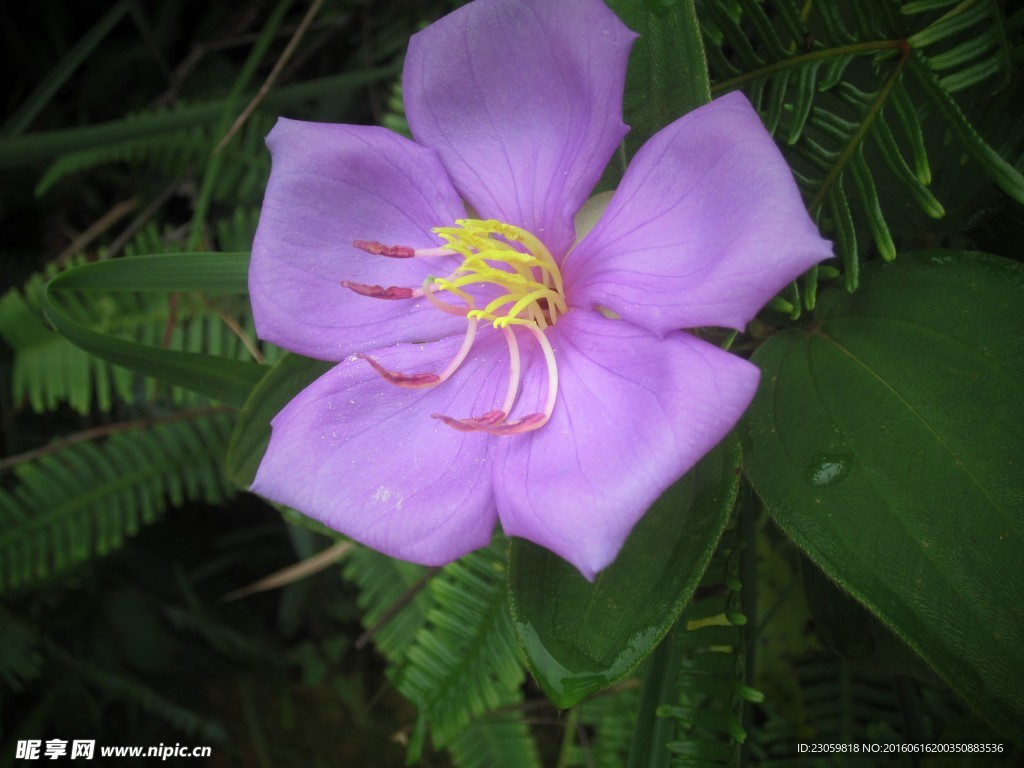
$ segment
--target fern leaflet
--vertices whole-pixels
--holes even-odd
[[[505,577],[506,544],[501,540],[490,547],[473,553],[448,566],[429,584],[435,603],[409,651],[407,661],[396,678],[397,688],[425,713],[436,746],[448,745],[473,719],[500,706],[510,692],[519,689],[525,675],[508,611]]]
[[[156,395],[156,382],[148,382],[144,389],[137,386],[140,376],[92,356],[46,326],[41,313],[42,292],[47,281],[60,270],[52,265],[46,272],[34,275],[21,290],[13,289],[0,297],[0,334],[14,350],[13,390],[15,402],[27,402],[35,412],[51,411],[65,401],[81,414],[88,414],[94,405],[109,413],[115,401],[130,402]],[[209,298],[193,294],[177,294],[170,297],[152,293],[107,293],[91,292],[89,305],[75,304],[75,296],[66,296],[68,307],[78,320],[100,331],[145,344],[242,360],[253,359],[255,332],[245,297]],[[192,405],[203,402],[200,397],[181,388],[165,387],[160,391],[169,391],[175,403]],[[268,344],[265,357],[275,359],[281,352]],[[163,242],[151,231],[146,231],[145,240]],[[244,219],[235,226],[243,229],[247,223]]]
[[[658,716],[673,718],[676,722],[676,739],[666,746],[674,756],[673,765],[739,766],[741,746],[747,737],[741,722],[745,702],[762,700],[763,695],[745,684],[745,640],[742,627],[747,622],[739,609],[739,561],[742,545],[738,535],[739,527],[735,525],[725,531],[700,587],[708,596],[695,600],[684,610],[680,620],[685,630],[675,634],[682,648],[678,682],[679,696],[677,701],[663,704],[658,710]]]
[[[19,587],[121,547],[125,539],[137,533],[141,525],[152,524],[168,506],[181,506],[186,500],[221,501],[231,495],[223,470],[223,459],[233,427],[233,413],[204,413],[200,417],[115,434],[105,440],[73,443],[42,457],[16,465],[13,489],[0,488],[0,590]]]
[[[789,150],[790,161],[812,213],[835,242],[848,291],[857,289],[858,265],[870,241],[885,260],[895,259],[896,247],[889,223],[900,195],[880,196],[878,190],[882,166],[928,216],[943,217],[944,208],[928,188],[931,178],[919,111],[907,94],[906,71],[913,71],[940,113],[991,177],[1016,200],[1024,198],[1024,178],[981,140],[950,95],[1009,71],[1008,35],[998,4],[968,0],[959,3],[914,2],[899,8],[882,0],[863,2],[823,2],[799,5],[793,0],[738,0],[732,3],[698,2],[715,94],[742,87],[762,115],[768,128]],[[818,272],[805,281],[803,304],[810,310],[814,305]],[[800,314],[795,283],[787,299],[793,318]]]
[[[509,693],[502,703],[502,708],[477,718],[452,741],[449,749],[452,760],[457,768],[540,768],[540,759],[534,742],[528,728],[516,706],[522,703],[521,692]]]

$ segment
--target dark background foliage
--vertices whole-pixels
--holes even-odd
[[[287,525],[278,513],[254,497],[237,494],[224,483],[222,454],[203,457],[216,480],[169,509],[159,498],[141,501],[141,530],[128,546],[102,558],[90,558],[19,588],[7,581],[0,616],[0,765],[12,765],[18,738],[96,739],[99,744],[211,744],[214,765],[402,765],[401,734],[415,716],[412,707],[390,687],[372,647],[353,647],[362,630],[355,588],[331,570],[272,592],[225,603],[225,595],[322,548],[323,537]],[[183,113],[191,107],[223,103],[275,6],[269,2],[72,3],[53,0],[0,7],[3,135],[39,134]],[[184,242],[216,124],[201,115],[177,128],[86,148],[78,164],[42,191],[39,180],[68,147],[59,137],[36,158],[9,157],[0,173],[1,292],[23,284],[50,263],[117,255],[113,250],[172,250]],[[374,71],[357,89],[315,88],[275,110],[323,121],[373,123],[385,115],[407,36],[445,10],[446,4],[349,2],[326,2],[279,78],[280,83],[316,82],[346,72]],[[129,395],[101,409],[90,396],[82,409],[59,403],[37,410],[12,392],[13,349],[0,345],[3,455],[16,458],[61,436],[93,431],[98,441],[132,422],[171,415],[171,424],[190,424],[190,407],[181,410],[165,387],[146,392],[129,382]],[[215,231],[202,233],[208,248],[246,249],[269,164],[260,145],[270,119],[263,113],[227,172],[240,182],[213,197],[210,220],[241,218],[225,244]],[[257,85],[268,75],[309,6],[294,3],[255,72]],[[87,489],[84,476],[57,478],[72,505],[90,490],[106,501],[132,482],[116,466],[107,485]],[[75,67],[68,62],[76,45],[105,17],[111,28]],[[56,90],[42,98],[26,123],[20,123],[26,104],[55,73],[64,74]],[[197,465],[182,469],[181,483],[203,482]],[[108,522],[112,529],[124,526],[131,502]],[[10,490],[18,484],[5,463],[2,486]],[[169,324],[164,307],[152,324]],[[146,528],[145,517],[155,515],[160,523]]]
[[[572,609],[591,608],[594,595],[530,548],[513,546],[508,587],[509,544],[503,541],[438,573],[344,546],[309,521],[238,491],[259,451],[259,436],[238,428],[255,420],[167,381],[155,382],[92,357],[57,334],[43,317],[43,284],[69,267],[139,254],[248,251],[269,167],[262,139],[278,114],[331,122],[380,124],[405,132],[400,86],[401,59],[409,36],[459,1],[70,2],[46,1],[0,5],[0,54],[4,76],[0,130],[0,597],[0,766],[13,764],[18,739],[96,739],[99,744],[212,744],[211,765],[403,765],[408,756],[423,765],[683,765],[687,755],[705,765],[788,765],[796,741],[952,741],[1004,743],[999,757],[954,759],[942,765],[1013,765],[1021,753],[992,725],[991,702],[967,700],[920,647],[839,574],[823,575],[813,545],[792,534],[770,481],[781,469],[762,458],[743,467],[759,494],[740,478],[739,441],[723,446],[650,515],[650,527],[675,518],[681,503],[696,521],[657,584],[635,599],[633,560],[598,595],[641,604],[672,589],[665,641],[635,670],[656,639],[618,669],[595,677],[598,694],[560,714],[548,700],[560,692],[515,642],[507,592],[541,598],[556,578]],[[1020,262],[1024,217],[1017,180],[1024,156],[1023,14],[997,2],[851,2],[615,0],[609,4],[643,35],[634,54],[625,108],[633,131],[601,183],[611,189],[636,146],[668,120],[721,93],[740,87],[750,96],[794,168],[813,217],[836,243],[837,258],[791,286],[737,339],[707,332],[745,356],[788,333],[861,308],[843,303],[885,261],[913,270],[912,252],[938,248],[983,251]],[[281,351],[255,343],[245,297],[98,291],[67,299],[68,317],[120,339],[240,360],[279,361]],[[287,357],[261,384],[268,406],[289,395],[315,368]],[[326,551],[326,568],[283,578],[283,586],[236,597],[236,590]],[[269,77],[273,85],[237,132],[231,127]],[[872,759],[818,757],[807,764],[872,765]],[[1019,311],[991,310],[1008,336]],[[634,548],[666,538],[651,527],[639,531]],[[702,58],[705,46],[710,77],[678,63]],[[969,294],[945,286],[937,295],[953,306]],[[935,764],[907,754],[885,764]],[[567,613],[565,645],[579,652]]]

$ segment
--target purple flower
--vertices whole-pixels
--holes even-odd
[[[757,367],[679,329],[710,325],[741,329],[779,289],[832,252],[809,219],[787,165],[744,96],[731,93],[660,130],[637,154],[596,225],[583,237],[574,220],[626,132],[621,105],[627,60],[634,36],[600,0],[476,0],[412,37],[404,70],[404,97],[415,144],[382,128],[280,121],[267,139],[274,162],[252,255],[250,296],[260,337],[300,354],[339,363],[278,413],[253,489],[387,554],[425,564],[444,564],[488,542],[499,519],[505,534],[527,538],[561,555],[590,579],[613,560],[634,524],[657,497],[724,437],[742,415],[758,385]]]

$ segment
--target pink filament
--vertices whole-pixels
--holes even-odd
[[[467,325],[467,331],[460,349],[448,366],[440,375],[431,373],[404,373],[392,371],[386,368],[365,353],[359,353],[355,356],[368,362],[371,366],[380,376],[393,385],[405,388],[427,388],[435,386],[448,379],[459,368],[471,349],[477,331],[478,323],[477,318],[470,318]]]
[[[434,413],[432,417],[459,431],[469,432],[480,431],[501,436],[521,434],[538,429],[550,420],[557,396],[558,380],[556,363],[552,349],[542,330],[532,324],[524,324],[534,335],[545,358],[548,378],[548,390],[543,411],[528,414],[517,420],[509,422],[507,418],[516,400],[521,374],[521,359],[514,333],[507,325],[502,327],[509,350],[509,385],[501,408],[489,411],[480,416],[461,419]],[[423,373],[402,373],[389,370],[365,354],[361,353],[356,356],[366,360],[379,375],[393,385],[404,388],[427,388],[435,386],[451,377],[466,359],[472,347],[478,328],[478,318],[468,316],[472,306],[472,299],[458,291],[468,303],[463,309],[440,300],[428,277],[421,289],[374,285],[344,281],[340,285],[364,296],[382,299],[406,299],[424,297],[436,308],[446,313],[467,316],[466,334],[458,352],[441,374]],[[419,249],[398,245],[388,246],[376,241],[355,240],[353,246],[368,253],[393,258],[407,258],[457,255],[455,251],[442,247]]]
[[[502,409],[488,412],[478,417],[459,419],[442,414],[432,414],[432,418],[440,420],[452,428],[466,432],[481,431],[496,435],[503,436],[526,433],[540,428],[550,419],[557,397],[558,380],[556,364],[553,351],[543,332],[531,325],[526,325],[537,339],[545,358],[548,377],[548,390],[543,412],[532,413],[512,422],[506,421],[518,388],[520,361],[518,347],[510,329],[505,329],[510,351],[510,382],[509,391]]]
[[[510,368],[509,377],[509,384],[504,402],[500,411],[507,415],[511,410],[518,392],[518,387],[521,374],[521,363],[518,345],[513,332],[510,328],[506,327],[503,329],[509,349]]]

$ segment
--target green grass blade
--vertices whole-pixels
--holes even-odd
[[[265,368],[252,363],[140,344],[98,331],[67,311],[65,299],[74,298],[76,291],[201,291],[213,293],[245,292],[248,258],[247,254],[212,254],[206,253],[126,258],[76,267],[57,276],[46,287],[43,304],[46,315],[61,334],[83,349],[107,361],[204,395],[238,408],[242,406],[252,389],[265,373]]]

